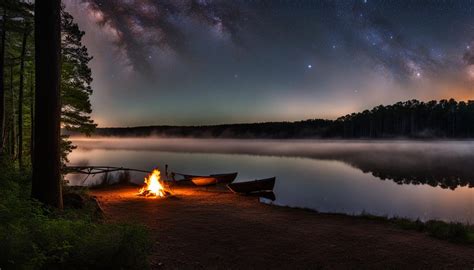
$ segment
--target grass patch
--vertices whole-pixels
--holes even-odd
[[[408,230],[414,230],[426,233],[432,237],[457,243],[474,244],[474,226],[456,222],[446,222],[438,220],[432,220],[425,222],[420,221],[419,219],[415,220],[411,220],[407,218],[399,218],[397,217],[389,218],[385,216],[377,216],[364,212],[358,216],[364,219],[386,222],[388,222],[400,228]]]
[[[106,224],[101,221],[93,204],[87,205],[80,209],[66,209],[60,212],[45,207],[29,198],[31,186],[30,176],[28,172],[20,174],[9,162],[2,161],[0,167],[0,269],[145,269],[149,268],[147,257],[151,246],[147,230],[143,226],[131,224]],[[86,195],[86,191],[80,189],[81,195]]]
[[[441,221],[437,221],[433,220],[425,223],[425,231],[432,236],[437,238],[451,241],[456,242],[464,242],[468,243],[469,242],[474,243],[474,242],[470,241],[470,236],[474,231],[469,227],[461,223],[448,223]]]

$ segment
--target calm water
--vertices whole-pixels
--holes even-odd
[[[163,169],[166,163],[174,171],[196,174],[204,174],[239,171],[237,181],[242,181],[273,176],[277,177],[275,191],[276,199],[273,204],[309,208],[323,212],[332,212],[358,214],[364,211],[372,214],[425,219],[437,219],[474,223],[474,145],[473,141],[443,142],[418,142],[396,141],[389,142],[349,141],[286,141],[175,139],[75,139],[74,143],[79,146],[70,156],[71,165],[98,165],[119,166],[149,170],[157,166]],[[144,175],[135,172],[132,176],[133,182],[142,183]],[[74,184],[80,184],[84,177],[70,176],[70,181]],[[87,184],[96,181],[98,177],[87,179]]]

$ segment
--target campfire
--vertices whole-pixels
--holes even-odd
[[[170,192],[166,190],[163,183],[160,178],[160,172],[158,169],[154,169],[151,174],[150,174],[145,178],[145,182],[144,186],[140,189],[138,194],[142,196],[151,197],[164,197],[171,194],[170,193]]]

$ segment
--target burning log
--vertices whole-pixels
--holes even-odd
[[[170,192],[166,190],[164,185],[160,178],[160,172],[158,169],[154,169],[151,174],[147,175],[149,176],[145,178],[145,185],[139,190],[138,195],[148,197],[165,197],[171,195],[171,192]]]
[[[162,194],[157,195],[153,192],[149,190],[146,190],[142,192],[139,192],[138,196],[151,197],[164,197],[172,195],[170,194],[172,193],[166,190],[164,190]]]

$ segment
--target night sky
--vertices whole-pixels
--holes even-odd
[[[100,126],[111,126],[207,124],[273,121],[291,121],[312,118],[336,118],[341,115],[370,108],[380,104],[389,104],[414,98],[424,100],[451,98],[462,100],[474,99],[474,1],[348,0],[315,1],[289,0],[65,0],[66,7],[86,33],[84,41],[94,59],[91,63],[93,74],[93,116]]]

